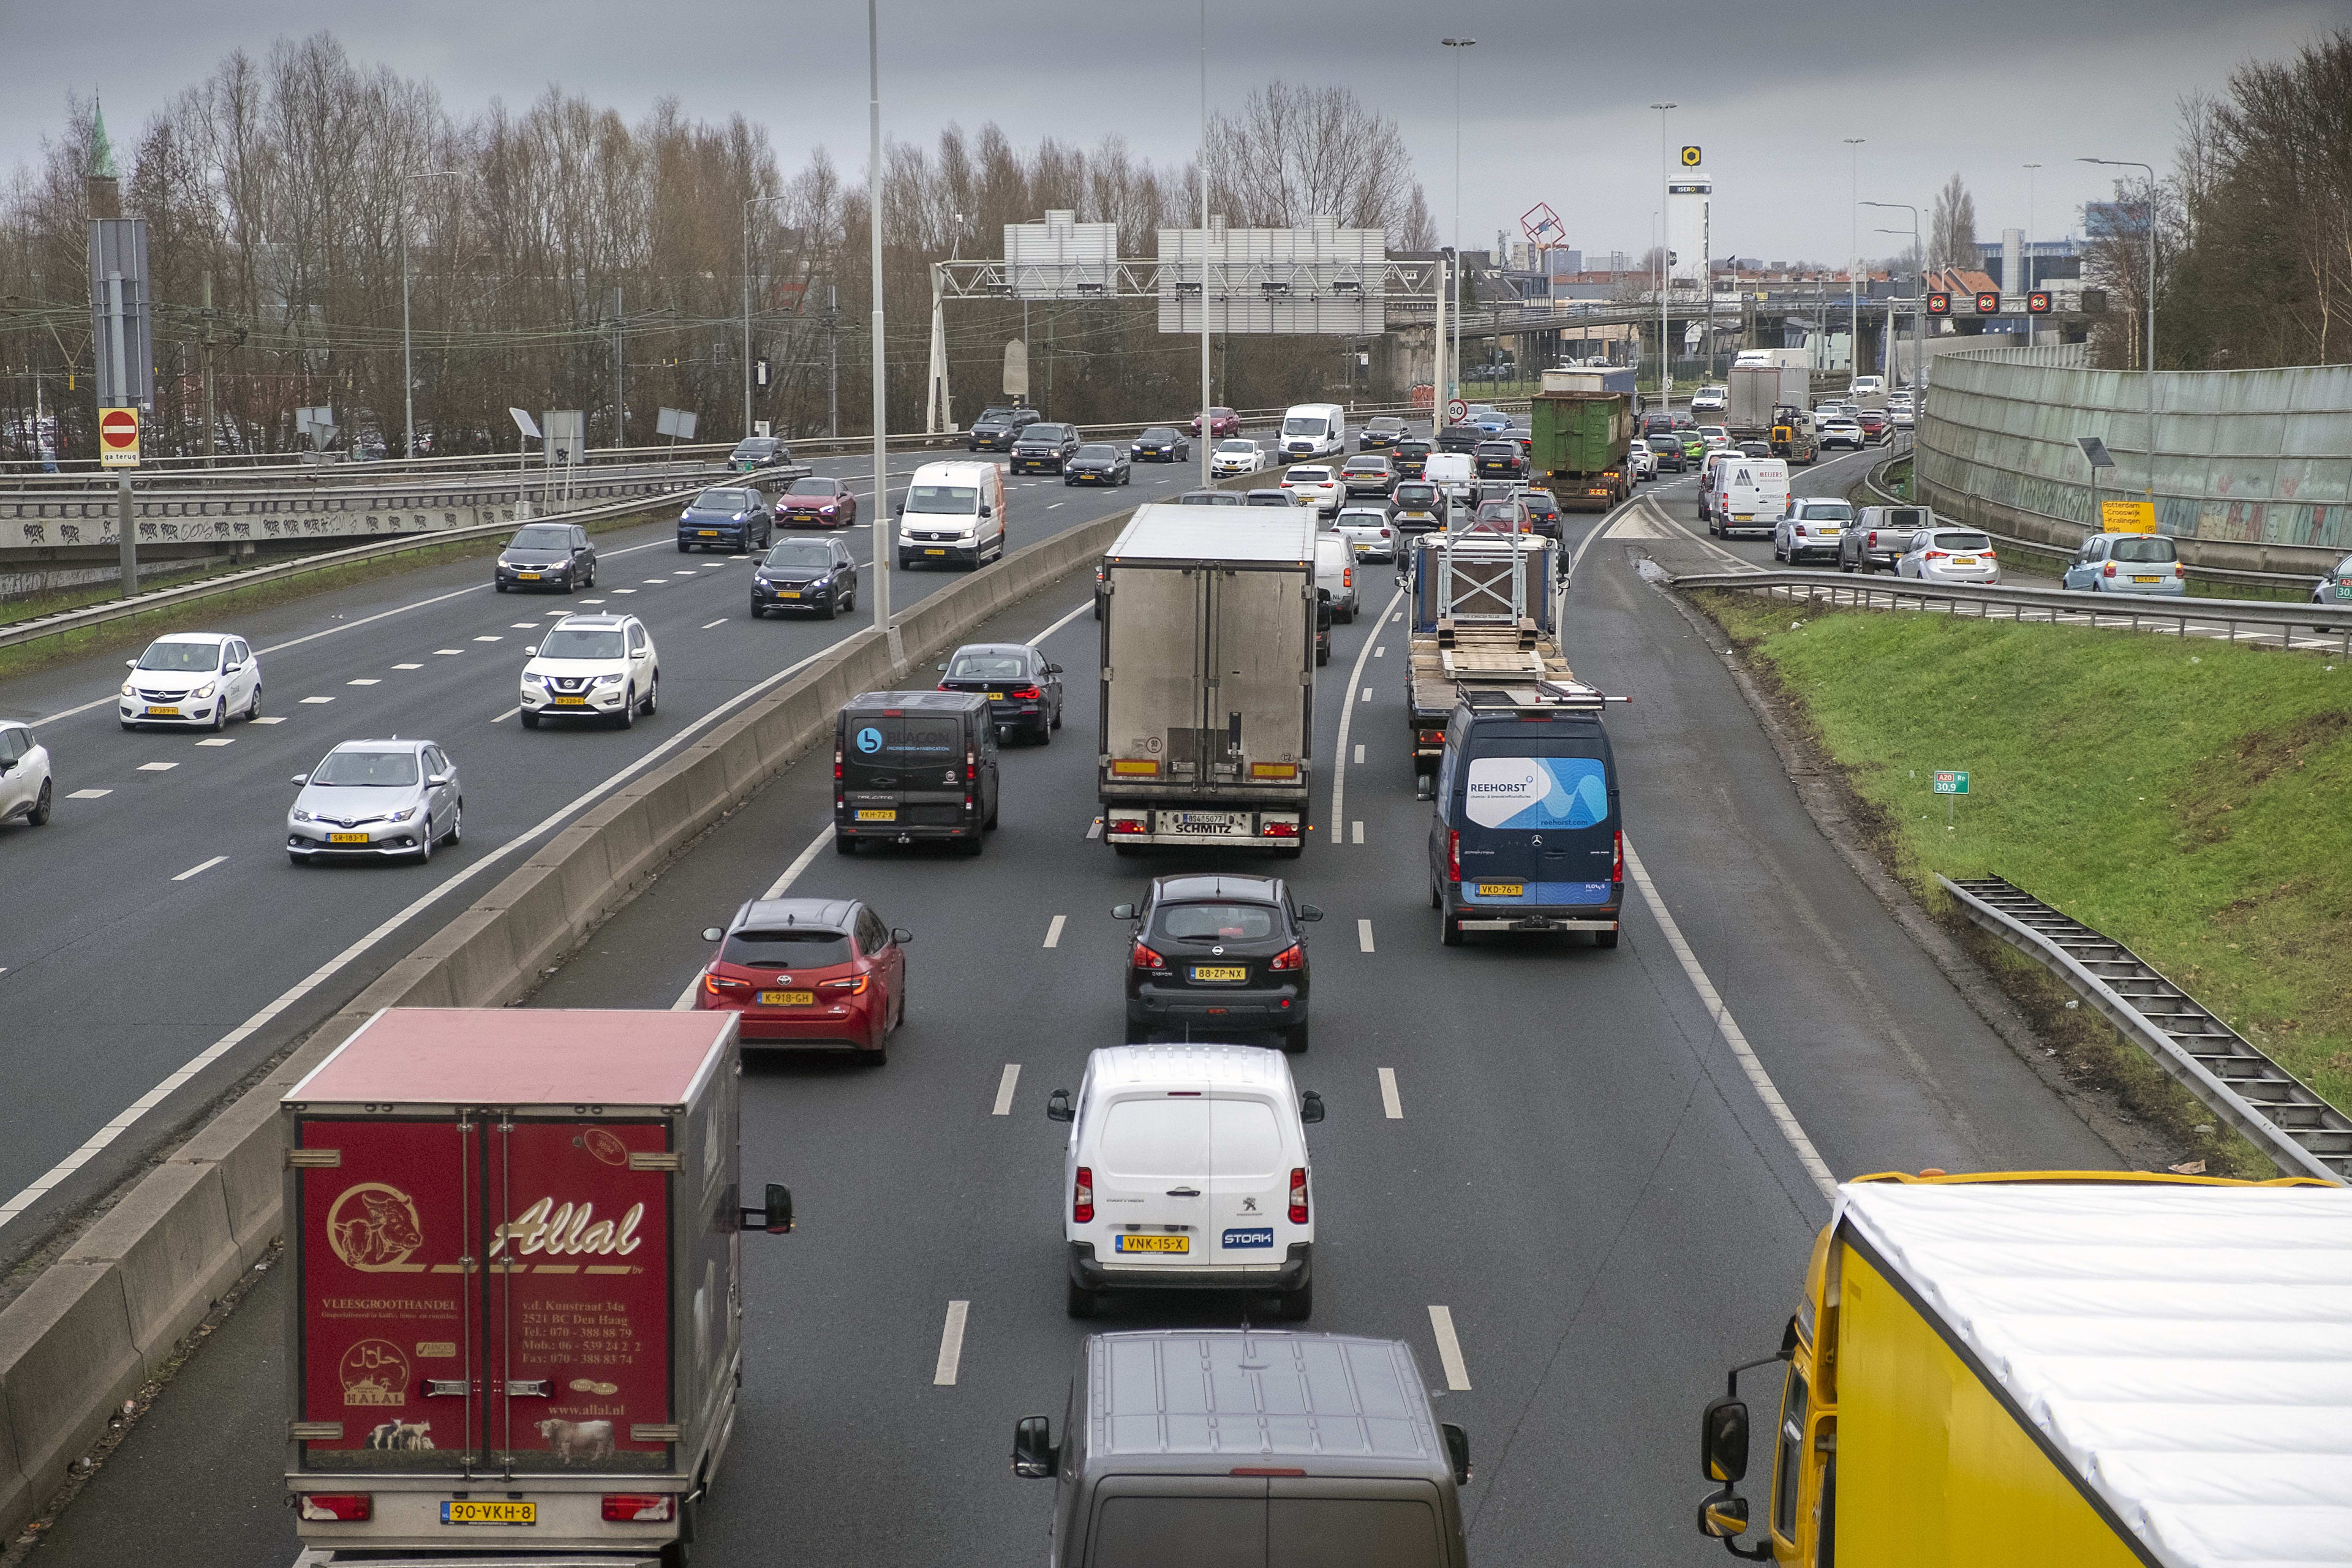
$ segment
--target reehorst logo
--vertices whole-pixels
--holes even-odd
[[[512,1220],[499,1226],[490,1252],[498,1256],[511,1238],[519,1254],[625,1256],[636,1250],[643,1239],[635,1234],[645,1212],[643,1203],[632,1205],[618,1222],[593,1219],[593,1206],[591,1203],[556,1205],[551,1197],[542,1197]]]

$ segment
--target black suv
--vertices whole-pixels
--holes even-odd
[[[1409,436],[1397,440],[1391,451],[1391,460],[1400,478],[1416,479],[1423,477],[1427,459],[1433,448],[1426,438],[1415,436]]]
[[[1437,433],[1436,447],[1439,451],[1468,454],[1475,451],[1479,444],[1488,438],[1486,432],[1474,423],[1446,425]]]
[[[1115,905],[1112,918],[1134,922],[1126,984],[1128,1044],[1143,1043],[1155,1030],[1200,1030],[1218,1039],[1228,1030],[1274,1030],[1286,1053],[1307,1049],[1309,977],[1303,925],[1322,920],[1321,910],[1295,902],[1281,879],[1224,875],[1181,875],[1154,879],[1142,905]]]
[[[829,619],[856,605],[858,578],[856,561],[844,538],[799,536],[778,540],[754,569],[750,603],[751,619],[763,619],[769,612],[811,611]]]
[[[1041,417],[1036,410],[1021,405],[986,408],[973,423],[968,434],[968,450],[1009,451],[1022,432]]]
[[[1077,451],[1080,442],[1075,426],[1040,422],[1029,425],[1011,445],[1010,471],[1016,473],[1037,471],[1061,473],[1066,462]]]
[[[1475,468],[1478,478],[1522,478],[1527,470],[1527,459],[1517,440],[1498,439],[1482,443],[1475,448]]]
[[[1359,452],[1369,452],[1391,448],[1407,437],[1406,426],[1402,418],[1390,416],[1380,416],[1370,418],[1359,433]]]

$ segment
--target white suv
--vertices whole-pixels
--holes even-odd
[[[1692,396],[1688,405],[1689,411],[1695,416],[1706,412],[1722,412],[1727,405],[1727,388],[1721,385],[1706,385],[1699,388]]]
[[[250,719],[260,716],[261,678],[257,658],[243,639],[227,634],[192,633],[169,634],[153,641],[138,659],[126,661],[131,672],[121,689],[118,717],[123,730],[152,724],[197,726],[221,730],[232,715]]]
[[[657,709],[659,658],[643,624],[635,616],[601,614],[566,616],[531,649],[520,679],[520,718],[524,728],[536,729],[543,717],[598,717],[629,728],[640,713],[650,716]]]
[[[0,824],[20,819],[35,826],[46,824],[51,816],[53,785],[49,754],[27,726],[18,723],[0,722]]]

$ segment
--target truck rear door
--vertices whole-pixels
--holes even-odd
[[[1208,623],[1211,634],[1200,744],[1207,777],[1240,782],[1290,783],[1303,778],[1312,689],[1305,676],[1310,665],[1306,574],[1285,571],[1239,571],[1218,569],[1209,574]]]
[[[1106,782],[1196,783],[1207,776],[1201,771],[1207,570],[1195,566],[1156,568],[1115,565],[1111,577],[1112,593],[1105,612],[1105,679],[1101,751],[1112,760]]]

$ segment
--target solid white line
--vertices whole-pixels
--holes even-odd
[[[1005,1116],[1010,1114],[1021,1069],[1021,1063],[1007,1063],[1003,1068],[992,1115]]]
[[[1332,842],[1339,839],[1339,825],[1344,819],[1346,769],[1344,763],[1333,766],[1333,789],[1330,818]],[[1343,704],[1334,752],[1335,759],[1349,755],[1349,734],[1354,704]],[[1351,687],[1361,682],[1365,664],[1377,639],[1377,633],[1360,650],[1350,678]],[[1388,615],[1403,598],[1404,589],[1401,586],[1395,591],[1382,615]]]
[[[1385,1118],[1391,1120],[1402,1120],[1403,1116],[1394,1069],[1384,1067],[1377,1070]]]
[[[1066,916],[1057,913],[1053,917],[1042,944],[1045,949],[1057,948],[1065,925]]]
[[[172,878],[174,882],[184,882],[225,861],[228,858],[223,854],[212,858]]]
[[[1066,614],[1031,639],[1030,646],[1041,645],[1049,637],[1083,614],[1088,613],[1092,607],[1091,596],[1088,601]]]
[[[1427,1308],[1449,1391],[1468,1391],[1471,1385],[1449,1307],[1433,1304]]]
[[[1722,1038],[1739,1062],[1748,1080],[1800,1161],[1825,1197],[1835,1199],[1836,1181],[1749,1045],[1721,996],[1696,959],[1630,842],[1624,841],[1625,867],[1643,895],[1644,901],[1658,922],[1686,976],[1712,1016]]]
[[[489,721],[495,723],[516,715],[520,710],[519,706],[503,711],[499,714],[495,716]]]
[[[1371,952],[1375,951],[1371,921],[1368,919],[1360,919],[1357,923],[1360,952]]]
[[[956,1300],[949,1301],[933,1380],[934,1386],[951,1386],[957,1382],[969,1306],[969,1300]]]

